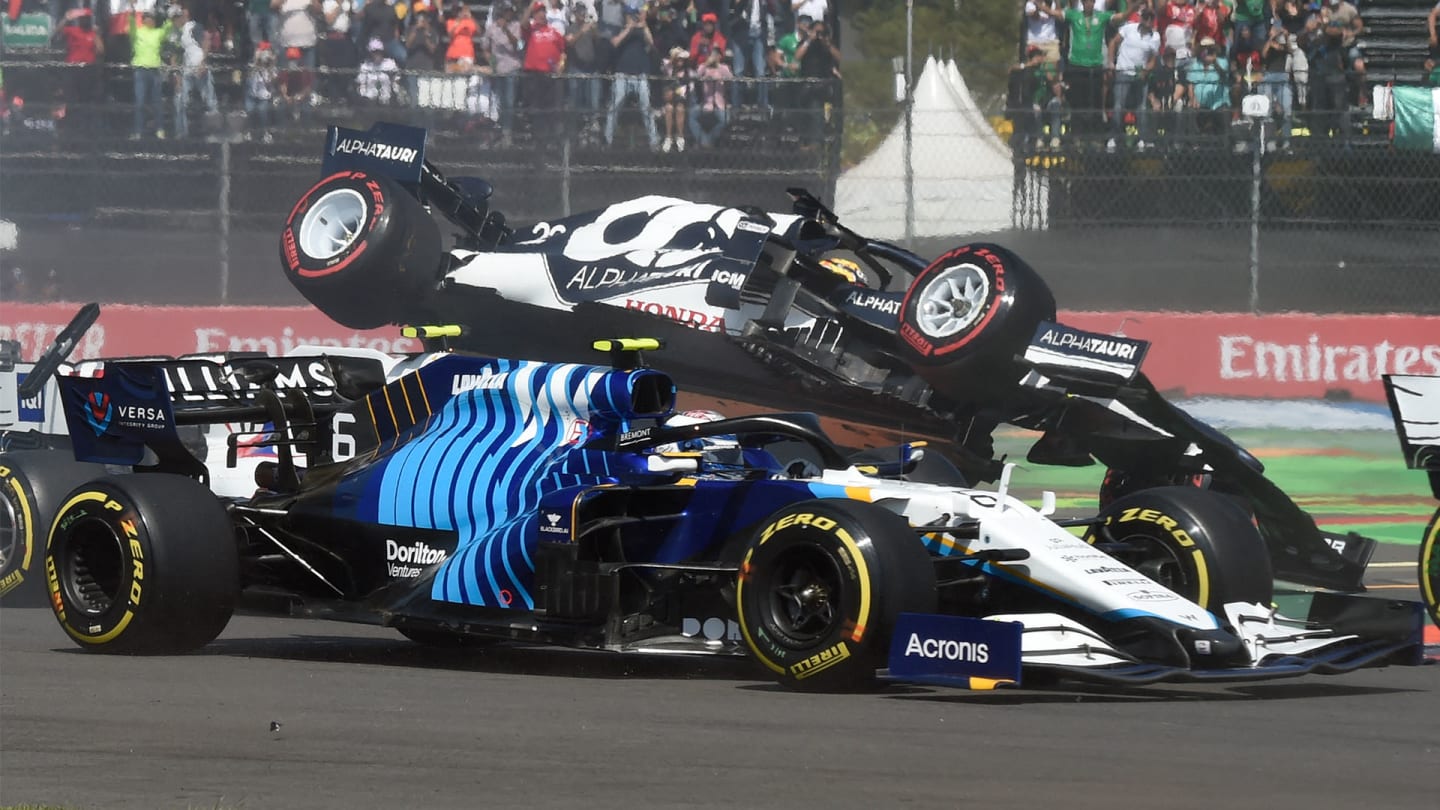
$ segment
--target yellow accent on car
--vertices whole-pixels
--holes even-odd
[[[592,348],[597,351],[655,351],[661,349],[663,345],[662,341],[656,338],[613,338],[593,341]]]
[[[430,339],[462,336],[463,332],[462,325],[420,325],[418,326],[406,326],[401,329],[402,336],[409,338],[423,338]]]

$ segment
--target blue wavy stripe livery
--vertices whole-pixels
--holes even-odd
[[[424,433],[395,449],[383,463],[383,472],[365,488],[375,497],[376,521],[382,524],[457,532],[457,550],[438,568],[430,593],[434,600],[483,606],[533,609],[534,512],[543,493],[574,481],[574,475],[556,475],[555,462],[566,455],[567,432],[578,419],[589,419],[594,395],[608,402],[613,396],[609,388],[617,376],[623,387],[625,375],[608,374],[596,367],[495,360],[481,364],[438,363],[424,372],[433,401],[449,394]],[[435,391],[441,383],[451,385],[450,391]]]

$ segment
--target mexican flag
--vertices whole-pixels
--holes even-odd
[[[1404,87],[1393,87],[1393,108],[1394,112],[1393,141],[1395,148],[1431,152],[1440,155],[1440,88]]]

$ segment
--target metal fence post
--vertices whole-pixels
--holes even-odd
[[[220,142],[220,174],[218,207],[219,215],[219,232],[220,304],[228,304],[229,270],[230,196],[231,172],[230,168],[231,146],[230,140],[227,136]]]
[[[1262,160],[1265,144],[1265,119],[1258,119],[1256,129],[1257,134],[1253,153],[1252,172],[1249,272],[1250,278],[1250,289],[1249,302],[1251,314],[1258,314],[1260,309],[1259,298],[1259,237],[1262,175]]]

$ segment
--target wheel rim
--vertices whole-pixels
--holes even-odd
[[[22,529],[15,506],[9,498],[0,497],[0,574],[8,573],[12,566],[18,565],[24,550],[21,546],[21,533]]]
[[[787,550],[775,561],[768,599],[768,622],[784,641],[803,647],[825,638],[841,620],[842,606],[837,603],[841,596],[843,584],[842,572],[831,554],[816,545],[803,545]]]
[[[990,282],[985,273],[973,264],[963,264],[940,271],[920,292],[917,315],[918,326],[929,338],[940,339],[950,337],[971,327],[979,318],[990,295]]]
[[[61,581],[69,603],[84,614],[98,616],[110,610],[120,596],[122,582],[125,578],[124,558],[121,539],[109,525],[97,519],[87,519],[79,522],[74,526],[64,546]]]
[[[360,238],[368,215],[365,200],[360,193],[352,189],[337,189],[329,192],[319,198],[303,216],[298,239],[300,248],[307,256],[317,260],[328,260],[346,251]]]
[[[1194,582],[1177,551],[1169,545],[1155,538],[1142,535],[1130,535],[1117,540],[1098,544],[1104,551],[1163,587],[1189,599],[1195,599],[1198,595],[1195,591]]]

